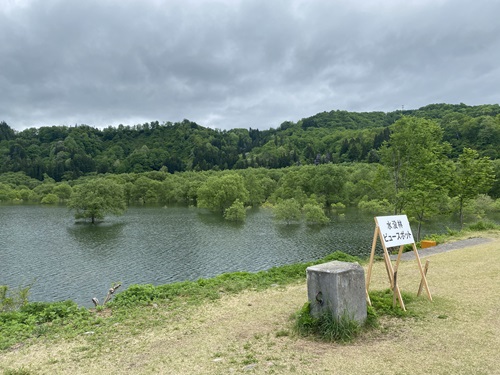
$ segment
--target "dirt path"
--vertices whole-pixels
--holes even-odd
[[[435,246],[423,249],[419,249],[418,251],[420,258],[425,257],[454,250],[461,249],[466,247],[470,247],[487,243],[493,240],[491,238],[475,237],[467,239],[449,242]],[[401,256],[401,260],[406,261],[415,259],[414,252],[410,251],[402,254]],[[391,255],[391,259],[394,260],[397,258],[397,255]]]

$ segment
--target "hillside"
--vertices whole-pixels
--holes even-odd
[[[379,162],[378,151],[383,142],[389,139],[391,125],[402,116],[413,116],[436,120],[443,130],[443,141],[450,144],[449,158],[456,158],[465,146],[479,151],[480,155],[495,159],[500,158],[500,106],[496,104],[475,106],[442,104],[433,104],[414,110],[406,110],[390,112],[366,112],[362,113],[342,111],[323,112],[296,122],[284,122],[275,129],[264,130],[252,129],[213,130],[187,120],[177,123],[164,123],[154,122],[129,126],[109,127],[101,130],[87,125],[69,126],[45,126],[16,132],[5,122],[0,122],[0,173],[22,171],[30,177],[42,180],[45,174],[57,181],[75,179],[88,173],[123,173],[165,170],[171,173],[185,171],[240,169],[251,167],[280,168],[295,165],[352,162]]]

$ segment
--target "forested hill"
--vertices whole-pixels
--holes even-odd
[[[388,113],[380,112],[355,112],[339,111],[323,112],[296,122],[285,122],[275,129],[265,130],[250,129],[214,130],[186,120],[178,123],[164,123],[154,122],[131,126],[108,127],[102,130],[85,125],[71,126],[53,126],[32,128],[17,132],[4,122],[0,122],[0,173],[24,171],[28,176],[42,180],[45,173],[57,181],[74,179],[89,173],[128,173],[165,169],[172,173],[178,171],[220,169],[239,169],[251,167],[281,168],[293,165],[308,164],[352,162],[378,162],[378,148],[389,138],[391,125],[402,116],[414,116],[435,120],[443,129],[445,141],[451,144],[449,157],[454,158],[466,147],[476,149],[481,155],[494,159],[500,158],[500,108],[499,104],[474,106],[442,104],[432,104],[416,110],[401,110]]]

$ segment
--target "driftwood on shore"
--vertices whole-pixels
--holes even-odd
[[[121,285],[121,283],[117,283],[119,284],[114,285],[110,288],[106,297],[102,305],[105,305],[112,297],[115,292]],[[92,301],[96,308],[99,304],[100,304],[98,299],[95,297],[91,299],[93,300]]]

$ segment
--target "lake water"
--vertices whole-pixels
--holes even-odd
[[[113,282],[122,282],[122,289],[132,284],[150,283],[156,285],[179,281],[211,277],[223,273],[237,271],[258,271],[281,265],[318,259],[337,250],[355,255],[369,256],[375,225],[373,217],[353,210],[347,211],[344,217],[335,216],[329,226],[313,227],[304,224],[288,225],[273,222],[271,211],[264,209],[249,210],[244,224],[232,224],[207,211],[194,208],[178,207],[131,207],[122,217],[109,217],[98,225],[76,223],[71,212],[66,207],[34,205],[0,205],[0,285],[8,285],[14,288],[32,283],[30,301],[57,301],[71,299],[83,306],[92,306],[91,298],[96,297],[102,300]],[[437,222],[425,228],[427,233],[443,233],[448,226],[456,228],[457,224]]]

